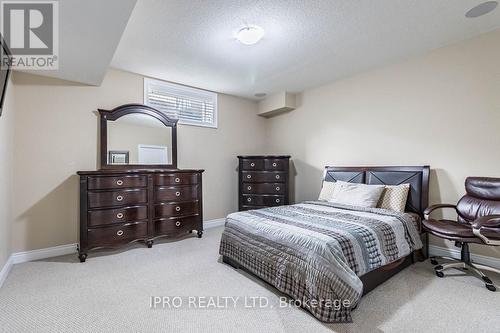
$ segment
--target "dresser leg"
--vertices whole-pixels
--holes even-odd
[[[79,253],[78,257],[81,263],[85,262],[87,257],[87,253]]]
[[[150,240],[146,242],[148,248],[152,248],[154,241],[152,240]]]
[[[202,238],[203,232],[204,231],[199,231],[197,232],[198,238]]]

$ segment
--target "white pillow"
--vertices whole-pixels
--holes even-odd
[[[349,205],[361,207],[376,207],[377,204],[385,187],[384,185],[369,185],[337,181],[335,187],[332,197],[328,201],[333,203]]]
[[[331,198],[335,189],[335,184],[337,183],[333,182],[323,181],[321,192],[320,192],[318,200],[321,201],[329,201]]]
[[[402,184],[398,185],[386,185],[381,196],[377,206],[379,208],[387,209],[400,212],[404,212],[408,195],[409,190],[410,188],[410,184]]]

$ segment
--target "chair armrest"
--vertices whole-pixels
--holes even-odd
[[[485,227],[489,229],[488,232],[491,232],[491,229],[498,229],[498,233],[500,234],[500,215],[490,215],[479,218],[472,223],[472,230],[475,236],[479,237],[484,243],[489,245],[500,246],[500,240],[496,240],[488,238],[488,237],[481,233],[481,228]],[[496,232],[496,230],[492,232]]]
[[[424,210],[424,218],[428,220],[429,216],[434,210],[439,209],[448,208],[452,208],[456,210],[456,205],[448,204],[436,204],[429,207]]]
[[[499,228],[500,230],[500,215],[488,215],[490,216],[485,216],[480,218],[476,220],[472,223],[472,227],[475,229],[479,229],[484,226],[484,227],[493,228]]]

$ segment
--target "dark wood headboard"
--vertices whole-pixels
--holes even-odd
[[[338,180],[352,183],[395,185],[403,184],[407,183],[411,185],[406,205],[406,211],[416,213],[423,217],[423,212],[428,206],[429,178],[430,166],[384,166],[362,167],[325,167],[323,181],[334,182]]]

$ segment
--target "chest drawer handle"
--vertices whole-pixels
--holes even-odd
[[[180,178],[176,177],[175,180],[176,183],[179,183],[180,182]]]
[[[118,230],[117,233],[118,236],[122,236],[124,232],[122,230]]]
[[[280,179],[280,175],[276,175],[275,177],[276,179]]]
[[[247,198],[247,201],[250,202],[253,200],[251,198]]]
[[[251,175],[247,175],[247,179],[251,179]]]
[[[280,203],[280,199],[276,199],[276,203]]]
[[[178,227],[181,226],[181,222],[180,221],[176,221],[175,225]]]
[[[178,197],[182,194],[180,193],[182,192],[178,191],[174,194]]]
[[[255,167],[255,163],[252,162],[250,165],[251,167]]]
[[[280,187],[276,187],[276,191],[280,191]]]
[[[120,196],[117,196],[116,200],[118,201],[122,201],[123,200],[123,196],[119,195]]]
[[[182,209],[181,208],[180,206],[176,206],[175,210],[178,212]]]
[[[277,165],[277,163],[275,162],[271,165],[274,167],[278,166]]]
[[[122,186],[123,184],[123,180],[117,180],[116,183],[118,186]]]
[[[115,216],[119,219],[121,219],[125,216],[124,215],[123,213],[119,213]]]
[[[250,186],[248,186],[247,189],[250,190],[253,188]]]

